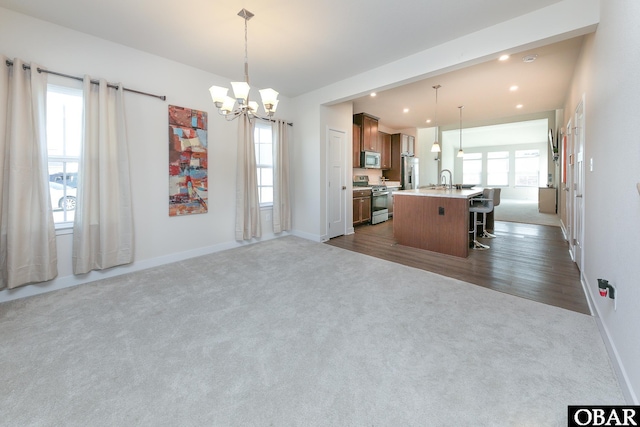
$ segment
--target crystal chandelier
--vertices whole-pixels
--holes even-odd
[[[246,114],[250,119],[257,116],[258,107],[258,103],[254,101],[249,101],[249,94],[250,88],[249,83],[247,37],[247,22],[255,15],[244,8],[237,14],[245,20],[245,50],[244,65],[245,81],[241,82],[230,82],[234,93],[234,98],[227,96],[228,88],[216,86],[211,86],[209,89],[212,99],[219,113],[224,116],[229,121],[233,120],[241,115]],[[263,107],[268,117],[272,117],[276,110],[278,103],[278,92],[270,88],[259,91],[262,99]],[[238,106],[234,107],[237,101]]]

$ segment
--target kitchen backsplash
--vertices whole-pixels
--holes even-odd
[[[380,180],[382,176],[382,171],[378,169],[353,168],[352,176],[359,175],[367,175],[369,178],[369,184],[377,184],[381,182]]]

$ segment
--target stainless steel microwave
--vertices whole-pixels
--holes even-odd
[[[377,152],[371,152],[365,151],[361,153],[361,160],[360,164],[362,168],[366,168],[379,169],[381,168],[381,154]]]

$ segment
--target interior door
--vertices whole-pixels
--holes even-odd
[[[335,237],[345,234],[346,228],[346,196],[345,173],[346,168],[345,161],[346,133],[337,130],[329,129],[328,134],[328,182],[327,186],[328,190],[328,229],[327,234],[329,239]]]
[[[562,160],[565,162],[566,172],[566,180],[564,189],[566,198],[565,201],[566,211],[565,215],[566,225],[566,235],[569,241],[569,243],[571,254],[576,254],[573,246],[574,202],[574,189],[573,185],[574,181],[574,145],[573,120],[569,120],[566,130],[566,151],[564,154],[567,158]]]
[[[575,150],[574,187],[575,191],[574,198],[574,247],[575,261],[579,269],[582,270],[583,241],[584,237],[583,221],[584,219],[584,163],[584,142],[585,137],[584,126],[584,99],[575,110],[575,121],[574,136]]]

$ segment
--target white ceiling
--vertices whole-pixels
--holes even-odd
[[[236,14],[244,7],[256,15],[248,23],[248,51],[251,85],[259,87],[273,87],[286,97],[294,97],[512,18],[557,3],[561,0],[338,0],[245,0],[241,2],[213,0],[54,0],[0,0],[0,6],[44,20],[186,64],[234,80],[242,80],[244,76],[244,20]],[[581,41],[577,39],[534,50],[539,59],[531,64],[522,64],[519,57],[513,57],[506,63],[489,62],[410,85],[380,93],[376,99],[358,99],[355,104],[355,112],[364,111],[380,117],[386,125],[395,128],[427,126],[424,119],[432,116],[434,108],[433,84],[440,84],[438,113],[440,125],[457,121],[458,113],[457,105],[465,105],[464,115],[471,121],[476,121],[561,108]],[[510,84],[518,84],[521,89],[515,94],[507,92]],[[519,102],[524,105],[523,110],[514,112],[513,105]],[[405,106],[412,110],[408,115],[401,112]]]
[[[395,129],[435,126],[436,105],[434,85],[438,85],[437,121],[441,128],[459,127],[460,117],[459,106],[463,106],[462,113],[463,127],[499,122],[505,119],[529,118],[539,113],[562,109],[583,40],[583,36],[511,55],[507,61],[492,60],[386,91],[376,93],[375,97],[367,96],[354,100],[354,112],[365,112],[382,118],[385,125]],[[523,62],[523,56],[537,55],[534,62]],[[517,90],[511,91],[510,86],[518,86]],[[402,111],[408,107],[408,114]],[[515,108],[520,103],[523,108]],[[431,123],[426,123],[426,119],[431,119]]]

